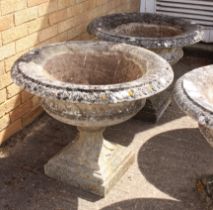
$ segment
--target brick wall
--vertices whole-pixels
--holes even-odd
[[[38,98],[22,90],[11,81],[10,70],[12,65],[17,58],[24,53],[33,48],[49,43],[74,39],[88,39],[90,38],[86,31],[86,26],[93,18],[110,13],[125,11],[137,11],[139,8],[139,0],[0,0],[0,145],[12,135],[33,121],[42,111]]]

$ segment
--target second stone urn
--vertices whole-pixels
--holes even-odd
[[[161,14],[143,13],[136,12],[134,13],[120,13],[99,17],[93,20],[88,27],[88,32],[93,35],[102,40],[124,43],[144,47],[158,54],[167,60],[172,65],[178,62],[182,58],[183,54],[182,48],[185,46],[191,45],[198,42],[202,39],[202,31],[199,26],[189,21],[182,19]],[[150,98],[147,101],[146,105],[138,117],[143,120],[154,122],[158,121],[171,102],[171,88],[158,95]]]
[[[44,167],[45,174],[51,177],[71,185],[76,186],[93,193],[104,196],[110,189],[120,178],[129,167],[133,161],[133,154],[128,148],[108,140],[103,137],[103,133],[106,127],[126,121],[139,112],[144,105],[147,97],[152,96],[162,91],[172,83],[173,79],[173,72],[169,64],[159,56],[145,49],[125,44],[115,44],[107,42],[73,42],[75,41],[49,45],[42,48],[33,50],[23,56],[16,61],[12,69],[12,75],[14,82],[28,91],[42,98],[42,105],[46,112],[54,118],[66,124],[77,126],[79,132],[74,141],[70,143],[60,152],[50,159]]]

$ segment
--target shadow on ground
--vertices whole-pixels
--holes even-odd
[[[138,162],[141,172],[149,182],[161,191],[184,203],[184,208],[180,209],[188,210],[191,205],[193,210],[203,210],[204,208],[200,200],[196,187],[196,180],[204,175],[213,174],[213,168],[212,164],[213,158],[213,150],[201,135],[198,129],[182,129],[178,130],[174,130],[160,134],[148,140],[141,148],[138,155]],[[176,210],[180,208],[172,208]]]
[[[100,199],[100,197],[91,194],[70,186],[64,184],[47,177],[44,173],[43,167],[45,163],[71,141],[73,141],[77,133],[77,129],[75,127],[67,125],[55,120],[46,114],[44,114],[32,124],[16,135],[6,144],[0,148],[0,210],[20,210],[24,209],[31,210],[78,210],[78,199],[79,197],[88,201],[94,202]],[[115,142],[118,141],[120,144],[129,145],[132,141],[136,132],[141,132],[141,126],[134,122],[128,121],[129,122],[111,128],[106,130],[105,137]],[[124,129],[124,132],[116,132],[117,128],[120,131]],[[127,129],[131,127],[135,129]]]
[[[26,129],[17,136],[14,143],[16,144],[12,149],[11,155],[10,153],[8,157],[0,158],[0,210],[39,210],[37,209],[48,210],[52,209],[57,210],[62,209],[77,210],[78,205],[77,198],[77,193],[71,188],[53,180],[45,176],[43,170],[43,166],[47,161],[53,155],[66,145],[69,140],[73,138],[73,135],[77,132],[71,127],[65,129],[66,126],[51,119],[47,120],[42,116],[34,125],[34,129]],[[52,128],[51,132],[48,128]]]
[[[102,210],[177,210],[184,209],[185,205],[182,202],[169,200],[149,198],[145,199],[135,199],[127,200],[120,202],[116,203],[101,209]],[[188,206],[187,210],[195,210],[192,208],[189,207],[191,206]]]

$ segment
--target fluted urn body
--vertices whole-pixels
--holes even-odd
[[[209,65],[207,66],[201,67],[191,71],[182,76],[177,82],[175,86],[174,94],[174,98],[176,102],[179,106],[181,110],[183,110],[186,114],[190,116],[198,122],[199,127],[202,134],[213,148],[213,65]]]
[[[66,146],[61,152],[48,161],[44,168],[47,175],[72,185],[77,186],[96,194],[103,196],[116,182],[128,168],[133,160],[133,156],[130,150],[123,146],[116,144],[104,139],[103,134],[105,127],[117,124],[127,120],[133,116],[144,106],[146,98],[159,92],[164,90],[173,80],[173,73],[169,64],[163,59],[148,50],[125,44],[115,44],[107,42],[77,42],[67,42],[50,45],[31,51],[17,60],[12,69],[12,76],[16,84],[20,85],[28,91],[42,98],[42,105],[46,112],[56,119],[64,123],[77,126],[79,133],[74,141]]]

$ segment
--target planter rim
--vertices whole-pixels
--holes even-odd
[[[205,96],[199,98],[198,96],[193,97],[193,95],[189,93],[188,88],[186,88],[186,82],[189,83],[189,82],[193,83],[193,84],[196,90],[196,83],[198,86],[200,82],[204,82],[206,81],[201,81],[210,76],[212,76],[208,74],[211,72],[211,73],[213,77],[213,65],[208,65],[203,67],[197,68],[185,74],[180,78],[177,81],[174,90],[174,96],[173,94],[174,99],[182,111],[183,111],[188,115],[194,119],[201,125],[207,127],[211,129],[213,128],[213,105],[212,103],[212,107],[207,106],[207,104],[205,104]],[[193,85],[192,88],[193,90]]]
[[[142,48],[130,45],[122,44],[118,44],[100,41],[96,42],[88,41],[67,41],[69,42],[57,43],[48,45],[41,48],[35,49],[25,54],[16,61],[12,68],[12,77],[15,83],[30,92],[41,97],[45,97],[77,103],[102,104],[137,100],[149,97],[164,90],[172,83],[174,75],[171,66],[162,58],[154,53]],[[51,79],[45,74],[44,65],[47,60],[52,58],[56,55],[66,53],[74,53],[78,51],[82,53],[97,51],[97,50],[117,51],[125,55],[131,55],[135,61],[140,66],[144,60],[147,61],[147,70],[144,75],[138,79],[128,82],[105,85],[88,85],[65,82],[55,79]]]
[[[135,45],[141,46],[147,48],[165,48],[182,47],[196,43],[202,40],[203,34],[204,33],[201,26],[195,24],[191,21],[184,19],[170,16],[161,14],[145,13],[134,12],[132,13],[117,13],[99,17],[95,19],[89,24],[87,29],[90,34],[94,35],[100,39],[108,41],[119,42]],[[157,24],[161,23],[169,24],[174,27],[175,25],[183,29],[183,33],[175,36],[159,37],[152,37],[132,36],[115,33],[112,29],[116,28],[116,27],[125,23],[150,23],[152,24],[156,22]]]

